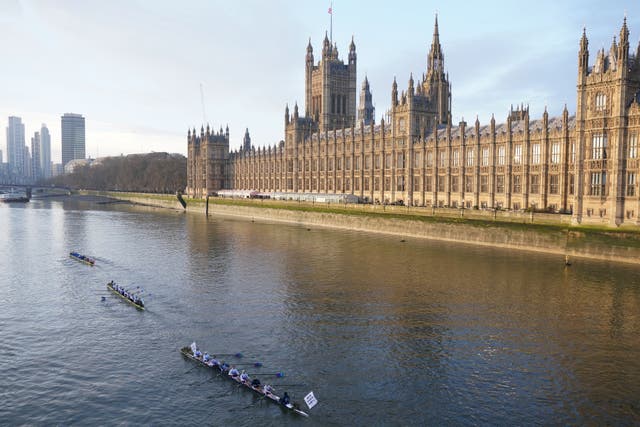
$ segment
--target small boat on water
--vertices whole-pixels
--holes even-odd
[[[137,294],[126,289],[121,286],[116,284],[112,281],[107,284],[107,288],[119,296],[123,299],[137,308],[141,310],[145,310],[144,301]]]
[[[0,202],[7,203],[22,203],[29,202],[29,197],[27,197],[26,193],[20,192],[9,192],[11,193],[0,194]]]
[[[266,398],[275,403],[279,404],[282,409],[307,417],[310,415],[300,409],[297,404],[289,402],[285,403],[282,398],[276,395],[273,388],[269,388],[258,383],[254,384],[250,379],[243,381],[240,375],[234,376],[229,375],[230,366],[222,361],[218,362],[213,359],[205,361],[202,354],[193,342],[192,346],[183,347],[180,351],[183,356],[197,363],[220,373],[222,377],[228,378],[242,386]]]
[[[69,254],[71,258],[84,263],[88,265],[93,266],[95,265],[95,260],[85,255],[80,254],[76,252],[70,252],[70,254]]]

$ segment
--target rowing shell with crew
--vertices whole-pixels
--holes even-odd
[[[79,253],[74,251],[69,254],[71,258],[88,265],[93,266],[95,265],[95,260],[89,256],[83,255]]]
[[[135,293],[128,290],[117,284],[113,281],[107,283],[107,288],[119,296],[123,299],[137,308],[141,310],[145,310],[144,300]]]
[[[241,373],[234,367],[222,361],[217,360],[214,356],[209,358],[207,353],[203,353],[196,347],[195,342],[189,347],[184,347],[179,351],[186,357],[202,365],[220,372],[222,376],[227,377],[275,403],[279,404],[283,408],[300,415],[307,417],[309,416],[306,412],[302,411],[297,404],[290,401],[289,395],[285,392],[282,397],[277,396],[273,387],[267,384],[262,385],[257,378],[252,379],[244,371]]]

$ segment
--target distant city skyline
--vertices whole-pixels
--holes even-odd
[[[78,111],[88,118],[86,133],[86,157],[157,151],[186,153],[186,130],[208,122],[215,129],[229,125],[232,150],[241,146],[245,128],[249,128],[254,146],[272,145],[284,137],[284,106],[304,105],[304,57],[309,37],[316,51],[329,27],[328,1],[302,3],[276,0],[266,3],[247,2],[195,1],[183,4],[161,1],[87,3],[65,0],[53,3],[34,0],[5,0],[0,8],[0,35],[11,42],[6,47],[5,83],[0,89],[0,117],[21,116],[27,135],[35,135],[43,122],[50,125],[52,162],[61,162],[61,130],[59,118],[65,111]],[[458,2],[439,3],[333,2],[333,40],[344,58],[353,35],[358,54],[358,89],[367,75],[378,122],[389,106],[393,77],[405,88],[411,72],[417,77],[424,73],[435,13],[439,14],[440,36],[452,87],[452,121],[479,119],[486,124],[493,112],[499,122],[504,121],[511,104],[529,103],[532,117],[540,117],[546,105],[551,116],[558,116],[565,104],[574,114],[578,43],[585,25],[592,53],[611,44],[612,28],[619,28],[626,11],[633,52],[640,41],[640,2],[612,1],[604,7],[598,0],[526,3],[496,2],[473,4]],[[10,156],[6,141],[0,143],[6,162]]]

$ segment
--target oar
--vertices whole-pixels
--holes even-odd
[[[233,356],[237,358],[242,358],[244,354],[240,353],[209,353],[217,357],[218,356]]]
[[[245,363],[237,364],[236,362],[235,366],[248,366],[261,367],[264,365],[260,362],[255,362],[253,363]]]
[[[186,374],[192,371],[198,367],[200,365],[195,365],[195,366],[189,369],[188,371],[184,372],[184,374]]]
[[[274,384],[271,386],[275,388],[277,386],[278,388],[287,387],[308,387],[304,384]]]
[[[216,379],[217,377],[215,376],[213,377],[212,377],[208,379],[197,384],[196,385],[198,386],[204,384],[208,382]]]
[[[270,373],[260,372],[256,372],[255,376],[262,375],[260,376],[269,375],[274,375],[279,378],[281,378],[285,376],[284,372],[274,372]]]

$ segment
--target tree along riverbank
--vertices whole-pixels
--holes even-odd
[[[272,221],[292,223],[307,226],[318,226],[390,234],[406,237],[423,238],[556,254],[564,261],[567,255],[570,259],[575,257],[640,264],[640,228],[628,227],[617,229],[593,226],[571,226],[569,215],[555,215],[534,213],[494,212],[450,209],[412,208],[400,206],[320,204],[283,201],[248,199],[224,199],[211,197],[208,201],[204,199],[186,199],[187,204],[186,211],[201,214],[240,217],[260,221]],[[102,195],[143,205],[184,211],[176,196],[138,193],[91,192],[91,194]]]

